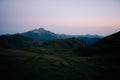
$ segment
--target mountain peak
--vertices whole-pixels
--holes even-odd
[[[40,28],[37,30],[44,31],[46,30],[44,28]]]
[[[40,28],[38,29],[33,30],[33,32],[38,33],[42,33],[47,31],[43,28]]]

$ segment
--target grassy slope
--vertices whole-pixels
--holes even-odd
[[[24,51],[8,49],[5,49],[1,48],[0,51],[0,69],[2,76],[0,77],[5,79],[8,78],[12,80],[105,80],[109,79],[113,80],[114,77],[117,77],[117,75],[112,75],[118,73],[115,71],[120,71],[119,69],[120,65],[116,64],[118,63],[116,61],[119,61],[119,57],[117,58],[112,57],[112,59],[109,57],[105,58],[101,57],[82,57],[71,54],[52,54],[44,52],[33,53]],[[110,59],[113,63],[109,63],[109,61]],[[115,70],[116,69],[118,70]]]
[[[84,41],[74,38],[71,38],[67,39],[59,39],[46,42],[41,45],[41,49],[42,48],[46,49],[46,51],[52,52],[55,53],[53,52],[62,53],[69,53],[79,48],[84,47],[85,47],[86,43],[85,45]]]
[[[13,35],[4,35],[0,36],[0,47],[3,48],[3,47],[6,48],[19,48],[20,49],[26,47],[33,47],[34,45],[34,47],[38,46],[42,44],[42,41],[35,39],[23,36],[19,34],[15,34]]]

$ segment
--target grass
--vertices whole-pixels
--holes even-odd
[[[118,65],[119,57],[99,57],[95,56],[89,57],[83,57],[71,54],[55,54],[45,53],[38,51],[38,53],[29,52],[25,51],[8,49],[2,49],[1,47],[0,52],[0,62],[1,78],[3,78],[3,80],[8,79],[6,78],[13,80],[109,80],[107,79],[112,80],[116,78],[114,77],[118,78],[117,71],[119,72],[120,70],[120,65]],[[111,60],[112,62],[112,63],[110,62]]]

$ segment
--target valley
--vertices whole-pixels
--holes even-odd
[[[111,80],[120,79],[119,75],[120,71],[120,54],[119,56],[120,50],[119,51],[120,45],[120,32],[118,32],[103,38],[101,38],[96,42],[95,40],[94,44],[88,45],[84,40],[79,38],[79,39],[74,36],[67,38],[69,37],[63,38],[57,37],[56,39],[52,37],[49,37],[49,39],[45,39],[48,38],[44,36],[42,39],[43,34],[47,31],[45,31],[41,30],[35,30],[33,31],[38,33],[42,36],[38,38],[34,37],[26,36],[22,34],[6,35],[0,36],[0,69],[1,79],[5,80],[9,79],[10,80]],[[51,32],[49,35],[48,32],[47,33],[47,35],[51,36]]]

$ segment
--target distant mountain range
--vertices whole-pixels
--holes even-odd
[[[77,38],[81,40],[83,40],[88,44],[92,44],[96,42],[97,41],[102,38],[102,36],[96,35],[89,35],[91,34],[83,35],[73,35],[59,34],[54,33],[50,31],[43,29],[45,28],[40,28],[38,29],[37,29],[30,31],[22,33],[21,35],[36,39],[38,39],[44,42],[45,41],[47,41],[57,39],[62,39],[73,38],[73,37]]]
[[[46,30],[43,28],[38,28],[40,29],[36,29],[22,33],[15,34],[11,35],[4,35],[0,36],[0,44],[1,44],[0,46],[5,47],[3,46],[8,47],[14,47],[16,48],[30,46],[38,46],[45,42],[58,39],[65,39],[72,38],[76,38],[80,40],[82,40],[88,45],[93,44],[102,38],[102,36],[96,35],[74,35],[58,34],[54,33],[50,31]]]
[[[50,31],[46,30],[43,28],[38,28],[40,29],[36,29],[22,33],[15,34],[11,35],[1,35],[0,38],[0,47],[11,48],[20,48],[37,47],[41,47],[41,46],[48,49],[48,48],[61,49],[59,48],[64,49],[68,48],[71,49],[75,48],[78,49],[76,48],[80,49],[77,51],[81,50],[80,48],[82,47],[83,52],[88,53],[86,54],[93,53],[91,54],[97,53],[95,52],[96,50],[98,54],[99,53],[112,53],[116,52],[116,54],[119,50],[120,46],[120,31],[111,35],[107,36],[108,37],[104,37],[97,35],[89,35],[91,34],[83,35],[74,35],[58,34],[54,33]]]

